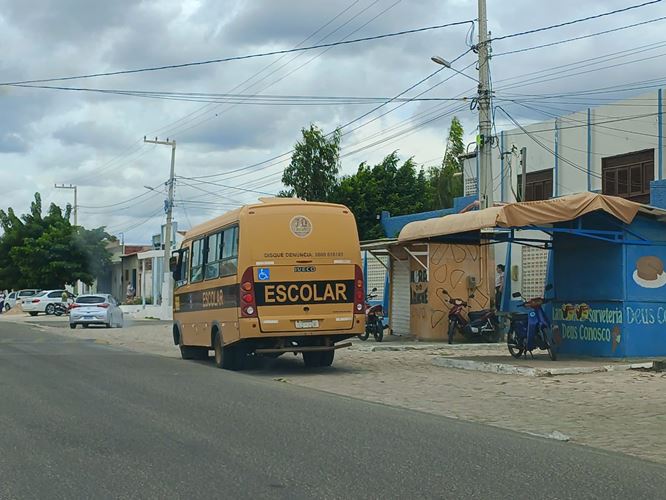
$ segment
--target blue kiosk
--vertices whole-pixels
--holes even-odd
[[[517,203],[410,224],[400,233],[399,242],[421,239],[483,245],[503,242],[537,246],[550,249],[548,280],[553,286],[548,296],[555,340],[560,354],[623,358],[627,357],[666,356],[666,210],[639,204],[619,198],[591,193],[582,193],[543,201]],[[507,285],[502,304],[509,304],[511,291]],[[545,237],[534,237],[536,230]],[[510,251],[506,259],[510,264]]]

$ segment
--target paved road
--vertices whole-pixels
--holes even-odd
[[[212,363],[184,361],[134,353],[36,330],[31,326],[0,323],[0,498],[415,498],[661,498],[666,490],[666,467],[623,456],[532,437],[490,427],[324,394],[259,377],[217,370]]]

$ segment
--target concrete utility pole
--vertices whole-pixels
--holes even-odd
[[[479,35],[477,48],[478,52],[478,68],[479,74],[478,97],[479,119],[479,177],[478,181],[479,189],[479,203],[481,209],[493,206],[493,183],[491,150],[492,146],[491,99],[489,71],[490,55],[490,41],[488,37],[486,5],[486,0],[478,0]]]
[[[170,174],[168,184],[168,199],[166,205],[166,222],[164,244],[164,250],[163,271],[164,275],[162,291],[162,308],[165,315],[165,319],[170,319],[171,295],[171,282],[172,276],[169,267],[169,260],[171,254],[173,203],[175,168],[175,163],[176,141],[172,140],[161,141],[156,138],[153,140],[148,140],[144,135],[144,143],[158,144],[171,146],[171,159]]]
[[[54,184],[54,188],[59,189],[69,189],[73,190],[74,194],[74,203],[73,208],[74,222],[74,226],[78,226],[78,214],[77,191],[77,186],[71,184],[67,185],[63,184],[57,185],[59,184]]]

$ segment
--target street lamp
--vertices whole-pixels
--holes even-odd
[[[450,62],[439,56],[431,56],[431,60],[437,64],[449,69],[467,78],[472,80],[477,83],[479,83],[477,79],[468,75],[463,72],[453,68]]]

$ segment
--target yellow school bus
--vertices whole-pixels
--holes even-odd
[[[341,341],[362,333],[365,325],[364,308],[364,291],[360,248],[355,220],[349,209],[341,205],[305,201],[291,198],[265,198],[254,204],[244,206],[191,229],[170,262],[175,281],[173,338],[184,359],[203,359],[214,349],[216,363],[220,368],[241,369],[248,355],[262,355],[276,357],[286,352],[302,353],[306,366],[331,366],[336,349],[350,345]]]

